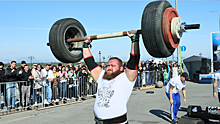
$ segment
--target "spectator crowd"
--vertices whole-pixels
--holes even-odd
[[[79,62],[77,66],[75,66],[71,63],[64,67],[61,63],[57,65],[59,66],[48,64],[43,68],[40,64],[34,63],[31,68],[27,65],[25,61],[21,61],[21,67],[16,68],[16,61],[11,61],[10,66],[4,68],[4,64],[0,61],[0,100],[1,110],[3,107],[1,104],[1,96],[4,100],[4,106],[6,106],[7,110],[15,109],[20,106],[23,107],[27,107],[31,105],[37,105],[42,102],[45,104],[50,105],[62,101],[62,102],[73,98],[80,98],[85,96],[89,94],[96,94],[96,84],[93,80],[89,71],[86,66]],[[139,62],[138,72],[138,76],[135,85],[134,89],[142,87],[155,85],[156,81],[163,81],[165,86],[170,78],[181,74],[180,66],[176,63],[169,63],[169,65],[165,62],[160,61],[156,63],[152,60],[150,61],[149,60],[145,61]],[[104,62],[99,66],[105,70],[107,66]],[[19,105],[16,104],[17,98],[19,96]],[[126,63],[124,63],[124,72],[126,67]]]

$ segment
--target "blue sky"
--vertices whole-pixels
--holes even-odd
[[[70,1],[45,1],[41,0],[37,1],[21,1],[17,0],[11,1],[0,1],[0,46],[1,44],[0,53],[0,61],[7,62],[14,60],[18,61],[25,60],[30,63],[28,56],[35,56],[34,62],[58,62],[52,54],[49,47],[45,45],[49,40],[49,32],[52,25],[58,20],[64,18],[74,18],[82,23],[88,35],[93,35],[110,33],[124,31],[134,29],[141,29],[141,21],[142,13],[146,5],[153,0],[129,1],[116,1],[118,0],[110,1]],[[199,30],[193,30],[183,34],[180,45],[186,46],[186,51],[181,53],[184,58],[194,55],[198,55],[201,51],[202,56],[210,58],[211,56],[210,32],[214,32],[219,31],[219,13],[210,13],[210,11],[220,11],[220,1],[210,1],[200,0],[192,1],[178,0],[177,5],[178,5],[177,10],[179,15],[183,21],[189,24],[200,23],[202,28]],[[102,56],[108,57],[109,55],[121,57],[124,62],[128,60],[130,49],[130,39],[127,37],[123,37],[119,38],[107,39],[94,41],[92,44],[93,46],[91,50],[93,55],[97,61],[99,60],[98,51],[101,51]],[[141,60],[151,59],[152,58],[147,52],[143,44],[141,39],[140,43],[141,55]],[[175,0],[168,0],[174,8],[175,6]],[[176,59],[176,51],[174,54]]]

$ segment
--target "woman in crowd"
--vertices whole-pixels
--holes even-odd
[[[55,70],[57,70],[57,68],[54,64],[51,69],[53,73],[54,77],[54,79],[51,83],[53,84],[51,84],[52,88],[52,102],[54,103],[55,102],[59,102],[58,98],[57,97],[57,93],[58,89],[57,88],[59,80],[59,73]]]
[[[69,88],[68,86],[69,90],[69,96],[70,100],[73,96],[76,98],[77,94],[77,89],[76,82],[77,78],[74,69],[73,71],[73,67],[70,67],[69,70],[68,74],[69,76]]]
[[[34,83],[33,90],[34,88],[33,93],[33,94],[35,105],[37,105],[37,90],[39,90],[42,86],[42,79],[40,77],[41,72],[41,68],[42,68],[40,64],[38,64],[36,70],[31,72],[33,72],[32,76],[33,74],[34,78]]]
[[[64,67],[63,65],[61,69],[59,72],[59,77],[60,75],[59,80],[59,96],[60,100],[65,100],[66,92],[66,88],[68,76],[66,69],[65,65]]]

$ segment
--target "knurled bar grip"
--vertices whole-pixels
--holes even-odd
[[[109,38],[113,38],[118,37],[127,36],[127,31],[124,31],[115,33],[104,34],[98,35],[90,36],[90,40],[105,39]],[[78,42],[83,41],[88,39],[88,37],[79,37],[77,38],[67,39],[67,42]],[[134,33],[138,34],[141,34],[141,30],[137,30],[137,32],[135,31],[129,31],[130,34],[136,34]]]

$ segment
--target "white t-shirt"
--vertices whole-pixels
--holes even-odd
[[[182,89],[182,88],[186,86],[186,82],[184,80],[183,84],[181,80],[180,81],[180,76],[176,76],[171,79],[170,80],[167,85],[166,88],[166,93],[169,93],[170,85],[173,85],[174,87],[172,91],[174,93],[179,93]]]
[[[214,77],[214,79],[218,79],[218,83],[217,81],[218,87],[218,92],[220,92],[220,68],[219,70],[215,72]]]
[[[173,73],[172,77],[178,76],[178,68],[177,67],[173,67],[172,69]]]
[[[117,117],[122,115],[126,113],[127,112],[127,108],[126,106],[130,96],[132,92],[133,87],[135,83],[135,81],[132,82],[128,80],[128,79],[125,72],[122,73],[118,75],[118,76],[111,80],[110,81],[103,79],[103,76],[105,72],[103,69],[97,81],[98,85],[97,92],[97,94],[94,106],[94,112],[98,118],[105,119],[107,119]]]

